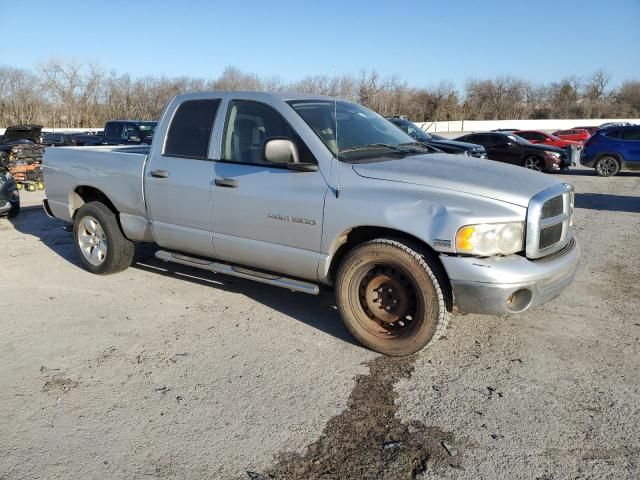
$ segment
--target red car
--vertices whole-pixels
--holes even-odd
[[[591,136],[595,134],[595,132],[601,127],[595,126],[581,126],[577,127],[573,127],[573,129],[579,129],[586,130]]]
[[[534,144],[540,144],[562,148],[569,146],[581,146],[583,145],[579,142],[568,140],[564,140],[555,136],[539,131],[516,131],[512,133]]]
[[[557,137],[563,140],[575,141],[583,144],[590,138],[591,134],[585,129],[576,129],[563,130],[555,131],[552,135]]]

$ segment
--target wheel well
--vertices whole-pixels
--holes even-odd
[[[443,281],[441,286],[446,292],[448,309],[451,310],[452,304],[452,292],[450,280],[437,252],[429,245],[419,238],[405,232],[383,227],[365,226],[361,226],[353,229],[347,233],[346,241],[337,249],[332,258],[329,270],[329,279],[333,282],[339,266],[345,255],[351,250],[362,243],[378,238],[387,238],[400,240],[404,240],[420,249],[420,253],[430,257],[438,271],[433,273],[441,277]]]
[[[95,201],[101,202],[117,215],[119,212],[107,196],[101,191],[94,187],[86,186],[78,186],[73,192],[71,204],[73,209],[73,213],[74,217],[79,208],[83,205],[90,202]]]
[[[606,157],[611,157],[617,160],[620,167],[622,167],[623,161],[622,156],[618,153],[600,153],[596,158],[596,162],[600,160],[601,158]]]

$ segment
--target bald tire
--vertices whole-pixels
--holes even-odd
[[[443,269],[436,259],[425,253],[417,246],[403,240],[386,239],[382,238],[372,240],[359,245],[346,254],[337,271],[335,289],[338,310],[348,331],[362,344],[373,351],[392,356],[405,356],[414,354],[422,350],[445,333],[450,317],[451,296]],[[418,286],[415,293],[417,302],[422,302],[421,315],[411,321],[411,330],[399,338],[382,338],[372,333],[364,326],[371,322],[360,302],[359,287],[361,273],[369,263],[372,267],[383,264],[398,268],[411,281]]]

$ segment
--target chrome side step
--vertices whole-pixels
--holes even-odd
[[[157,250],[154,256],[161,260],[185,265],[206,270],[217,273],[233,276],[280,287],[295,291],[316,295],[320,294],[318,285],[302,281],[240,267],[216,262],[204,259],[190,257],[186,255],[162,250]]]

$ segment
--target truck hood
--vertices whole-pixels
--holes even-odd
[[[447,146],[455,148],[459,150],[484,150],[484,147],[480,145],[471,143],[458,141],[454,140],[443,140],[435,139],[430,141],[426,142],[436,147],[440,146],[447,147]]]
[[[528,170],[522,167],[503,164],[495,161],[457,155],[441,154],[430,154],[401,157],[382,157],[366,163],[353,164],[354,171],[362,177],[406,183],[450,190],[484,197],[506,202],[527,208],[530,199],[534,194],[558,182],[545,174]]]

